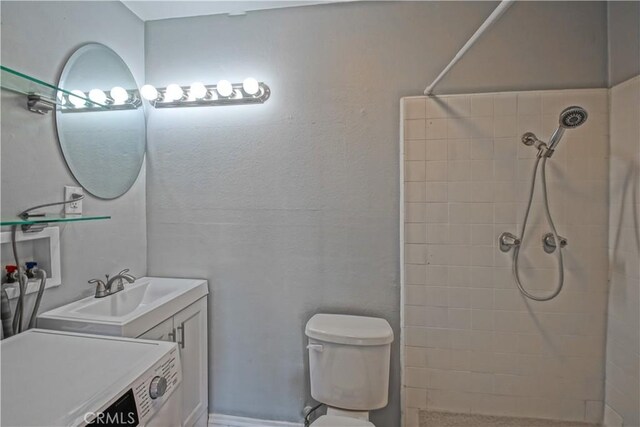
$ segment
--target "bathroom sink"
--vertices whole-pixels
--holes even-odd
[[[207,281],[201,280],[145,277],[137,280],[132,284],[126,284],[123,291],[101,298],[88,297],[44,313],[38,316],[37,326],[41,328],[119,336],[138,336],[204,296],[208,294]]]

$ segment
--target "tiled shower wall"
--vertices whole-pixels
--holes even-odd
[[[572,420],[600,421],[603,412],[604,356],[607,296],[608,174],[608,112],[607,89],[597,89],[403,98],[404,148],[404,342],[403,383],[405,396],[404,425],[416,427],[419,409]],[[546,141],[557,126],[559,113],[568,105],[581,105],[589,111],[589,119],[582,127],[568,131],[547,167],[551,209],[559,234],[570,241],[564,252],[565,286],[558,298],[548,302],[527,301],[519,292],[513,280],[511,254],[500,253],[496,243],[500,232],[520,233],[536,150],[520,143],[520,135],[530,130]],[[528,229],[521,253],[521,275],[528,291],[543,295],[554,289],[557,279],[556,258],[543,252],[540,238],[548,231],[541,208],[541,197],[538,185]]]
[[[610,258],[610,289],[608,317],[606,372],[606,395],[605,426],[640,426],[640,218],[640,76],[613,87],[610,92],[611,118],[610,128],[611,140],[609,248]]]

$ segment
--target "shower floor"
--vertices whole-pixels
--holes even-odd
[[[583,422],[562,421],[532,418],[524,418],[501,416],[497,416],[430,411],[420,411],[419,417],[420,427],[598,427],[600,424],[595,424]]]

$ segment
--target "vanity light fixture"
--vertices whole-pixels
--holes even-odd
[[[270,88],[264,83],[252,78],[247,78],[241,83],[232,83],[227,80],[221,80],[215,85],[206,85],[200,82],[195,82],[188,86],[180,86],[176,84],[170,84],[165,88],[157,88],[148,84],[144,85],[140,90],[142,97],[147,100],[156,108],[187,107],[249,104],[264,103],[270,96]]]
[[[73,90],[68,94],[58,90],[56,97],[61,113],[91,112],[138,109],[142,104],[140,96],[137,90],[127,90],[121,87],[117,86],[107,91],[96,88],[92,89],[86,93],[80,90]]]

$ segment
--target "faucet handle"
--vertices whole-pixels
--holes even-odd
[[[95,298],[101,298],[106,296],[107,294],[106,286],[104,282],[102,280],[98,279],[93,279],[88,281],[89,284],[95,284],[96,286]]]
[[[131,283],[135,282],[137,279],[137,278],[128,272],[131,271],[127,268],[118,273],[118,276],[124,277],[128,281]]]

